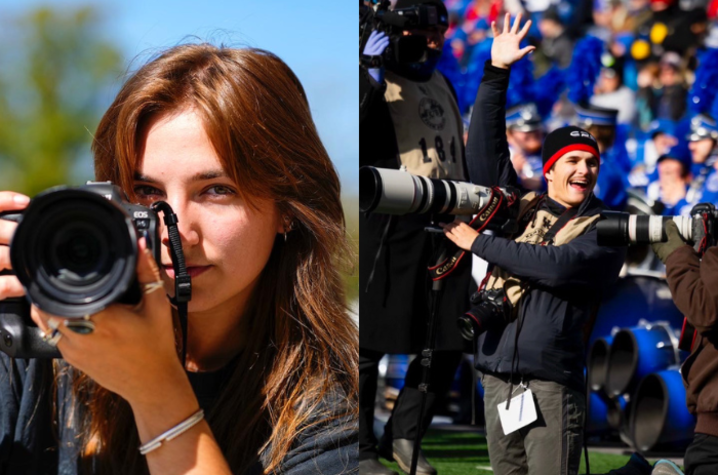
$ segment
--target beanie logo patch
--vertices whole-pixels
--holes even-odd
[[[588,138],[595,142],[596,142],[596,140],[590,133],[583,131],[572,131],[569,136],[576,137],[581,137]]]

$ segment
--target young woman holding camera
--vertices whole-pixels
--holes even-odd
[[[178,217],[182,245],[193,289],[189,312],[185,368],[178,357],[179,327],[168,297],[174,290],[167,230],[162,230],[162,260],[156,264],[141,239],[137,275],[145,295],[137,307],[114,304],[89,318],[95,331],[80,335],[58,318],[32,307],[32,319],[53,339],[65,362],[11,360],[2,354],[0,376],[0,473],[180,474],[347,473],[357,470],[357,330],[346,309],[340,270],[348,257],[338,177],[315,129],[302,86],[288,66],[271,53],[254,49],[233,49],[197,44],[174,47],[144,66],[128,80],[101,121],[93,143],[96,179],[118,184],[134,202],[146,205],[162,199],[171,205]],[[9,246],[16,224],[0,220],[0,267],[10,269]],[[14,276],[0,276],[0,299],[24,295],[24,290]],[[28,198],[12,192],[0,192],[0,211],[24,209]]]

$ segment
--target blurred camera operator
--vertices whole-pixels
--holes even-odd
[[[416,429],[422,393],[417,387],[421,382],[422,368],[418,357],[409,366],[404,387],[398,397],[378,448],[373,429],[379,360],[386,354],[417,354],[424,348],[430,311],[428,267],[432,264],[433,238],[423,230],[431,221],[424,215],[395,216],[373,214],[360,217],[360,320],[360,474],[394,474],[378,461],[378,454],[397,462],[402,469],[409,472],[414,438],[424,436]],[[437,24],[403,29],[373,25],[371,33],[361,46],[360,91],[360,165],[396,169],[404,167],[413,174],[445,179],[466,180],[462,121],[453,87],[435,68],[442,50],[449,15],[440,0],[398,0],[393,11],[431,7],[436,10]],[[468,304],[470,269],[466,266],[447,281],[437,310],[438,332],[432,364],[427,409],[423,415],[422,429],[426,429],[433,415],[438,398],[449,389],[465,343],[456,327],[456,316],[461,314]],[[424,53],[418,62],[401,61],[401,41],[409,37],[425,37]],[[436,474],[436,470],[420,455],[416,473],[426,475]]]
[[[484,294],[499,290],[511,304],[507,311],[494,313],[501,321],[476,318],[475,334],[479,333],[475,365],[483,374],[487,442],[492,469],[495,474],[528,473],[539,475],[574,474],[578,472],[586,407],[584,373],[585,343],[600,300],[600,289],[617,278],[626,253],[618,248],[602,248],[597,245],[595,223],[606,206],[592,193],[599,174],[600,155],[596,139],[585,130],[573,126],[556,129],[546,137],[542,148],[543,173],[548,185],[548,194],[528,193],[521,198],[519,213],[519,232],[511,239],[479,233],[465,223],[455,222],[444,226],[445,235],[462,249],[469,250],[491,264],[490,274],[485,281]],[[486,63],[473,114],[467,147],[467,162],[472,182],[485,186],[517,186],[517,176],[510,162],[505,129],[505,107],[511,65],[533,51],[532,45],[521,49],[520,43],[529,31],[530,21],[520,28],[520,14],[511,28],[507,14],[502,32],[492,23],[494,35],[490,61]],[[535,418],[522,419],[524,413],[511,415],[511,409],[522,408],[529,412],[531,406],[535,409]],[[523,394],[530,396],[520,403],[505,404],[511,398],[518,398]],[[484,300],[483,318],[488,306]],[[480,321],[490,323],[482,328]]]
[[[670,220],[665,227],[668,241],[651,245],[654,251],[666,266],[667,279],[675,304],[695,328],[696,334],[691,353],[681,367],[681,372],[686,390],[686,401],[689,412],[697,416],[694,439],[687,449],[684,457],[685,471],[686,475],[705,475],[718,473],[718,350],[716,346],[716,328],[718,324],[718,246],[709,247],[701,259],[698,253],[684,242],[674,222]]]

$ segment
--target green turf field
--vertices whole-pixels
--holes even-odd
[[[435,467],[440,475],[456,475],[475,474],[480,475],[491,474],[490,465],[485,437],[477,433],[455,432],[430,430],[422,443],[423,450],[430,463]],[[603,474],[626,464],[630,457],[629,455],[613,455],[593,452],[589,451],[591,474]],[[382,459],[385,465],[402,474],[397,464],[388,462]],[[585,467],[582,454],[582,460],[580,473],[585,473]],[[656,460],[650,460],[653,464]]]

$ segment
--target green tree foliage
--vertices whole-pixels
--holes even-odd
[[[1,38],[4,47],[0,51],[0,189],[10,189],[32,195],[48,187],[64,183],[75,184],[92,178],[90,147],[91,136],[114,91],[110,91],[116,84],[121,71],[122,58],[118,47],[103,38],[103,25],[98,11],[92,7],[53,9],[48,6],[32,10],[21,17],[3,20]]]

